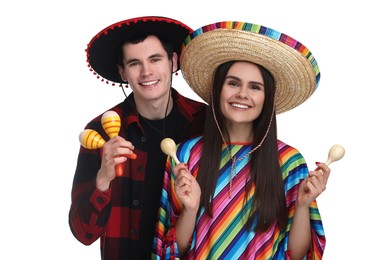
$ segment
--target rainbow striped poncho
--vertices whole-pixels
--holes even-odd
[[[304,158],[296,149],[278,140],[278,147],[289,217],[287,229],[281,231],[277,225],[272,226],[267,232],[257,233],[244,228],[249,214],[252,200],[253,188],[245,204],[245,184],[249,171],[249,164],[250,156],[241,161],[237,161],[236,168],[237,173],[234,178],[230,198],[229,193],[229,177],[231,165],[226,147],[222,148],[221,162],[218,181],[213,200],[212,207],[213,217],[211,218],[201,209],[198,216],[189,252],[184,259],[274,259],[288,259],[287,247],[292,220],[294,216],[295,202],[300,182],[309,174]],[[159,216],[155,237],[153,243],[152,259],[179,259],[178,250],[175,237],[175,224],[183,205],[176,199],[173,187],[175,175],[171,174],[174,162],[170,159],[166,164]],[[323,254],[326,242],[320,214],[315,200],[310,206],[310,215],[312,240],[311,249],[307,255],[307,259],[321,259]],[[203,139],[198,137],[178,145],[177,153],[179,161],[187,163],[190,171],[195,176],[197,175],[199,162],[202,153]],[[235,154],[238,158],[252,149],[251,145],[239,144],[229,144],[233,155]]]

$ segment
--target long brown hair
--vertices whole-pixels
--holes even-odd
[[[261,146],[253,152],[250,163],[251,169],[251,174],[248,182],[246,186],[246,198],[252,184],[256,184],[249,223],[250,228],[256,219],[255,231],[266,231],[273,223],[277,222],[282,230],[287,226],[287,210],[283,183],[279,161],[277,143],[277,136],[276,117],[274,112],[275,84],[272,76],[269,71],[256,63],[263,77],[265,85],[265,98],[262,111],[258,118],[256,118],[253,125],[254,137],[253,146],[259,144],[266,134],[268,127],[269,131]],[[236,61],[230,61],[219,66],[215,72],[212,90],[212,100],[215,106],[208,106],[206,115],[203,152],[200,162],[199,171],[197,178],[202,191],[200,205],[205,208],[206,213],[212,217],[211,205],[217,181],[221,155],[221,149],[223,142],[216,124],[214,118],[212,107],[214,107],[215,116],[222,133],[227,139],[228,144],[230,140],[226,127],[225,119],[221,112],[220,103],[220,97],[223,85],[227,74],[230,68]]]

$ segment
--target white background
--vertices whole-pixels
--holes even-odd
[[[326,190],[318,200],[327,239],[324,259],[384,259],[389,256],[388,246],[390,229],[388,223],[388,161],[385,150],[390,144],[388,120],[389,102],[389,38],[388,34],[389,14],[384,1],[323,1],[301,0],[237,1],[207,1],[207,5],[197,1],[114,1],[26,1],[3,1],[0,5],[0,109],[1,117],[0,218],[1,230],[0,259],[100,259],[99,242],[85,247],[72,236],[68,224],[71,186],[79,147],[78,136],[88,121],[124,99],[121,89],[100,82],[88,71],[85,53],[86,45],[96,33],[115,22],[137,16],[152,15],[166,16],[182,21],[194,29],[210,23],[227,20],[245,21],[264,25],[289,35],[306,45],[317,59],[321,72],[321,81],[318,89],[308,101],[294,110],[278,116],[279,138],[300,150],[311,169],[315,168],[315,161],[326,161],[329,148],[337,142],[346,148],[345,158],[332,164],[332,173]],[[185,95],[197,99],[180,77],[175,77],[174,86]]]

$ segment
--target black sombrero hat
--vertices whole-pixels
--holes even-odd
[[[116,52],[119,47],[124,41],[145,33],[160,36],[171,43],[175,52],[180,56],[181,49],[184,39],[192,32],[191,28],[181,22],[170,18],[153,16],[147,16],[143,17],[138,17],[118,22],[107,27],[94,36],[88,45],[86,50],[87,56],[87,61],[91,71],[102,81],[108,83],[112,82],[113,86],[115,83],[124,84],[118,72],[116,64]]]

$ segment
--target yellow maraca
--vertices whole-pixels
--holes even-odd
[[[83,130],[79,135],[79,140],[82,146],[88,149],[97,149],[102,148],[105,143],[105,141],[102,137],[97,131],[90,129],[85,129],[87,130]]]
[[[101,122],[102,126],[104,130],[110,138],[112,138],[118,135],[120,130],[121,122],[119,115],[114,111],[107,111],[102,115]],[[86,129],[80,133],[79,138],[80,142],[82,146],[88,149],[97,149],[102,148],[105,143],[105,141],[99,133],[94,130]],[[123,176],[123,164],[117,164],[115,168],[116,168],[116,172],[117,176]],[[135,153],[129,155],[123,155],[131,159],[136,159],[137,157]]]
[[[118,114],[114,111],[107,111],[102,115],[101,122],[102,126],[104,130],[110,138],[112,138],[118,135],[120,130],[121,124],[121,120]]]

